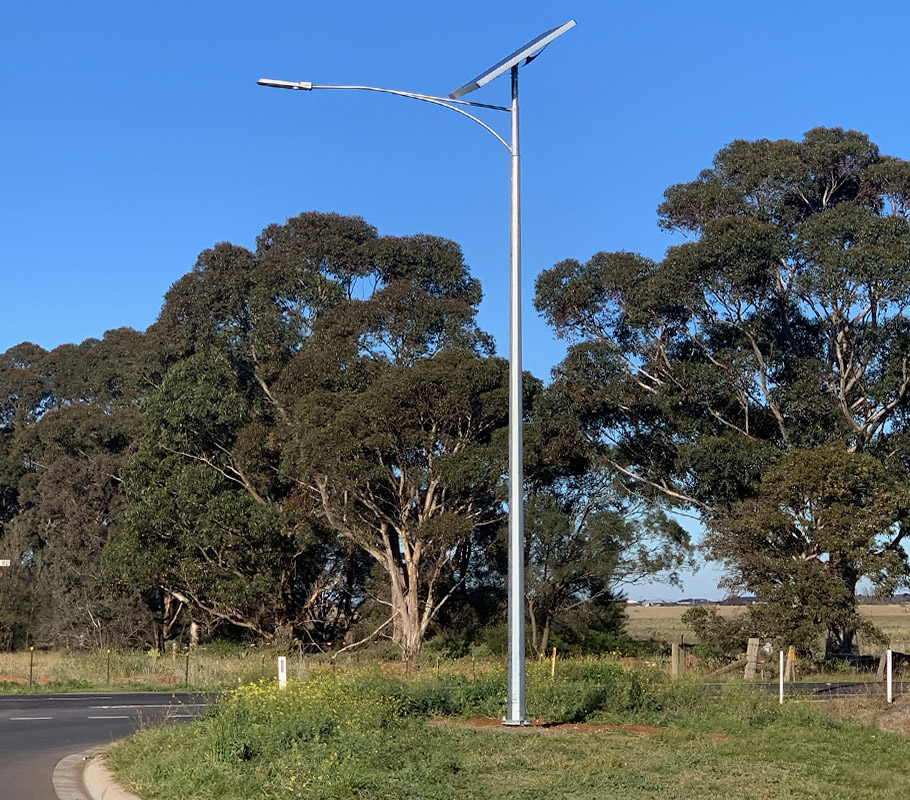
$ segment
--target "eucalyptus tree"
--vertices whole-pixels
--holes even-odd
[[[362,570],[357,557],[312,514],[312,501],[280,474],[281,426],[286,424],[286,409],[278,403],[274,387],[285,366],[308,341],[314,318],[346,298],[344,284],[357,259],[355,250],[376,235],[362,220],[313,213],[265,230],[256,253],[225,242],[201,253],[194,268],[168,291],[160,317],[148,332],[161,360],[162,378],[142,407],[149,428],[125,474],[130,506],[126,528],[109,555],[111,564],[120,564],[122,581],[138,582],[161,594],[162,604],[210,627],[228,624],[271,640],[280,635],[297,635],[318,646],[343,634],[353,614]]]
[[[174,597],[183,597],[199,613],[272,636],[279,620],[296,630],[301,624],[301,589],[315,608],[344,585],[345,621],[364,594],[364,554],[379,563],[390,584],[391,628],[407,659],[415,657],[426,628],[447,594],[437,595],[446,580],[458,580],[448,565],[467,563],[465,540],[494,513],[498,465],[492,466],[489,443],[505,409],[502,363],[477,357],[489,354],[490,341],[473,323],[480,292],[456,244],[433,236],[382,237],[362,219],[313,212],[264,229],[254,251],[224,242],[201,254],[194,269],[173,286],[149,335],[158,345],[166,375],[144,407],[150,427],[127,483],[132,502],[127,548],[152,554],[146,575]],[[242,553],[253,550],[248,563],[238,563]]]
[[[659,209],[661,225],[688,238],[659,262],[628,252],[600,252],[586,263],[564,260],[538,278],[536,304],[557,332],[574,343],[558,371],[557,383],[574,400],[590,434],[631,490],[698,513],[709,529],[708,549],[729,567],[728,584],[793,607],[797,599],[783,589],[793,583],[814,585],[823,573],[828,591],[808,610],[828,630],[830,648],[849,649],[856,580],[866,576],[888,589],[906,579],[906,505],[901,497],[908,464],[907,432],[910,326],[905,314],[910,297],[910,163],[884,154],[863,133],[816,127],[800,141],[736,141],[722,149],[696,180],[669,188]],[[820,475],[868,472],[870,458],[888,477],[854,485],[846,506],[843,493],[824,494],[797,465],[812,462]],[[790,521],[769,528],[760,518],[743,514],[743,503],[771,503]],[[890,511],[871,526],[860,511],[870,505]],[[826,524],[835,508],[847,516],[835,535]],[[785,511],[797,498],[809,516]],[[782,568],[790,559],[807,567],[802,573]],[[785,498],[774,482],[793,479]]]
[[[500,359],[480,358],[465,349],[454,348],[402,365],[360,356],[356,364],[301,357],[299,377],[283,387],[297,396],[285,469],[317,495],[326,522],[371,556],[388,580],[390,635],[401,647],[404,661],[415,661],[429,627],[441,609],[466,581],[502,516],[501,481],[507,420],[507,365]]]
[[[161,606],[175,616],[180,610],[193,621],[212,629],[229,625],[269,640],[296,635],[318,643],[333,638],[339,624],[344,631],[344,602],[326,607],[325,600],[339,591],[350,576],[345,550],[336,546],[330,533],[309,513],[307,500],[277,476],[276,433],[261,420],[229,363],[215,355],[199,352],[172,365],[159,388],[143,405],[148,430],[123,472],[129,504],[125,526],[106,553],[108,562],[126,584],[138,584],[161,593]]]
[[[143,426],[137,403],[145,340],[139,332],[124,329],[108,332],[102,340],[90,339],[79,345],[62,345],[49,353],[31,344],[19,345],[0,357],[0,403],[9,411],[2,426],[4,490],[3,553],[12,563],[4,575],[3,586],[17,596],[2,612],[37,643],[62,646],[103,646],[141,641],[151,634],[151,619],[138,594],[125,587],[113,588],[102,570],[101,553],[119,523],[123,499],[119,469]],[[23,644],[21,633],[12,638]]]

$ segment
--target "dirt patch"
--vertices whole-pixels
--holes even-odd
[[[429,724],[441,727],[484,728],[497,728],[510,731],[548,733],[569,733],[634,736],[641,737],[653,735],[660,732],[660,728],[647,725],[630,725],[615,723],[578,723],[533,721],[525,726],[504,726],[501,720],[496,718],[477,717],[464,719],[442,718],[431,719]]]
[[[833,717],[841,721],[851,721],[878,728],[884,731],[910,736],[910,698],[900,696],[890,705],[880,698],[845,698],[826,702],[823,707]]]

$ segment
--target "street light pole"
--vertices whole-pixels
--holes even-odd
[[[447,98],[365,85],[320,85],[308,81],[258,80],[259,85],[293,90],[340,89],[378,92],[419,100],[447,108],[472,120],[491,134],[510,151],[511,167],[510,263],[509,479],[508,631],[509,637],[507,712],[502,724],[513,726],[526,725],[525,658],[524,527],[522,343],[521,326],[521,212],[518,82],[519,65],[529,63],[550,43],[576,25],[575,20],[571,20],[541,34],[452,93]],[[511,78],[511,107],[505,107],[460,100],[462,96],[479,88],[508,71]],[[466,110],[464,106],[511,113],[511,139],[509,143],[490,126]]]
[[[525,656],[525,598],[523,431],[522,340],[521,325],[521,215],[518,74],[518,65],[511,66],[511,199],[510,232],[510,300],[509,462],[508,637],[508,698],[507,713],[503,721],[507,725],[526,725]]]

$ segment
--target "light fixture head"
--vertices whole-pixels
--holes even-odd
[[[257,81],[258,85],[279,88],[297,90],[313,90],[313,82],[303,81],[297,82],[269,79],[260,79]]]

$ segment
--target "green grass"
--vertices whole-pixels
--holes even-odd
[[[282,691],[262,683],[238,689],[210,716],[192,725],[149,729],[112,749],[107,758],[115,773],[148,800],[235,800],[284,798],[388,800],[406,798],[431,800],[509,798],[534,800],[636,798],[845,798],[904,798],[910,774],[910,739],[830,719],[814,707],[795,702],[780,707],[774,698],[739,689],[708,700],[690,684],[669,682],[655,671],[644,677],[609,666],[588,664],[563,681],[551,682],[543,670],[532,670],[529,679],[529,709],[537,716],[586,724],[524,729],[474,726],[464,717],[500,715],[504,687],[501,674],[443,685],[428,675],[411,682],[375,674],[320,676]],[[645,723],[654,726],[649,736],[616,723]],[[437,714],[449,715],[444,725],[432,719]]]

